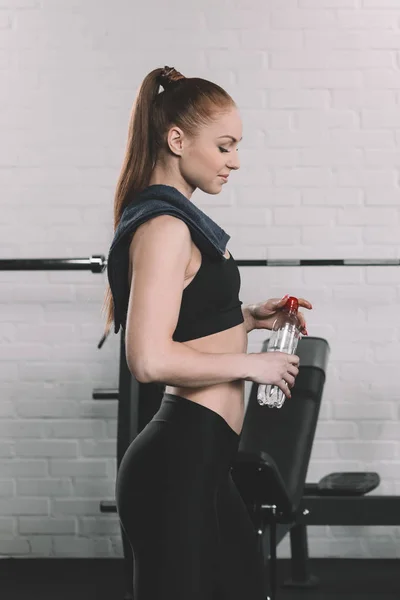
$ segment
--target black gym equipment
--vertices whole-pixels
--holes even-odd
[[[0,271],[25,271],[38,270],[42,271],[55,270],[89,270],[93,273],[102,273],[106,268],[106,261],[104,255],[94,255],[89,258],[73,258],[69,259],[61,258],[47,258],[25,259],[21,258],[17,259],[0,259]]]
[[[278,410],[259,405],[257,401],[257,384],[253,383],[245,416],[237,458],[232,470],[232,476],[247,507],[258,535],[260,552],[264,557],[270,555],[270,598],[275,600],[276,592],[276,546],[297,520],[311,454],[323,391],[330,348],[325,338],[304,337],[299,342],[296,352],[300,359],[299,373],[290,400],[286,400],[282,408]],[[264,341],[262,352],[267,352],[268,341]],[[265,535],[268,527],[269,536]]]

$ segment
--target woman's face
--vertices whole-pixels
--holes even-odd
[[[218,113],[212,122],[199,128],[195,137],[183,136],[179,164],[180,174],[193,192],[196,187],[209,194],[218,194],[221,190],[223,185],[227,183],[230,172],[240,168],[237,146],[242,137],[242,123],[237,107],[232,107],[224,113]]]

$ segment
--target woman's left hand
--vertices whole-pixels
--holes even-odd
[[[290,295],[285,295],[282,299],[273,298],[261,303],[250,305],[249,309],[250,315],[253,320],[253,325],[252,329],[271,329],[274,322],[278,314],[287,301]],[[308,335],[305,318],[303,313],[299,310],[298,316],[301,326],[301,333],[304,335]],[[299,306],[311,310],[313,305],[308,301],[302,298],[298,298]]]

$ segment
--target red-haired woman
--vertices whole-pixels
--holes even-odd
[[[230,475],[230,467],[238,448],[244,416],[244,381],[278,384],[288,397],[298,371],[298,357],[280,353],[247,353],[247,333],[255,328],[270,328],[274,316],[284,303],[275,299],[243,308],[239,299],[240,277],[236,263],[226,247],[227,234],[190,201],[196,187],[211,195],[219,194],[232,172],[239,168],[238,145],[243,134],[239,111],[229,94],[215,83],[199,78],[186,78],[173,68],[155,69],[144,78],[132,113],[126,154],[115,196],[115,229],[129,210],[141,207],[147,214],[134,229],[124,228],[126,258],[109,263],[108,328],[117,320],[124,327],[128,368],[138,381],[166,384],[160,409],[129,446],[118,471],[116,496],[119,518],[132,547],[134,558],[134,600],[265,600],[264,570],[257,549],[256,534],[251,519]],[[113,286],[119,276],[127,286],[128,294],[123,302]],[[151,202],[157,200],[157,211],[151,212]],[[180,211],[166,210],[175,202]],[[215,252],[206,253],[206,242]]]

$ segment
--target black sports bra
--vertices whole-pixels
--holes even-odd
[[[211,257],[207,254],[202,252],[202,262],[193,280],[184,288],[178,321],[172,340],[181,342],[203,337],[221,331],[225,330],[244,322],[240,301],[238,296],[241,282],[240,273],[232,255],[228,259],[224,257]]]

